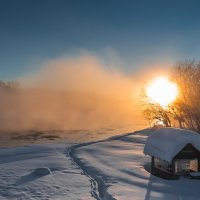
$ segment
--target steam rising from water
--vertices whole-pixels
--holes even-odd
[[[27,130],[34,129],[38,130],[61,129],[74,129],[93,128],[121,126],[125,126],[129,124],[134,124],[141,123],[141,119],[140,112],[137,101],[138,91],[139,90],[138,83],[118,70],[115,70],[110,66],[97,57],[86,54],[71,58],[64,58],[46,62],[37,73],[31,76],[24,77],[22,81],[22,88],[15,91],[6,91],[0,90],[0,130]]]

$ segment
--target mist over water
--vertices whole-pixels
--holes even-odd
[[[138,101],[138,97],[140,86],[138,82],[134,80],[133,76],[129,76],[120,71],[115,69],[111,64],[104,62],[96,56],[87,54],[83,54],[75,57],[57,59],[46,62],[41,67],[35,74],[21,78],[21,88],[13,91],[0,90],[0,131],[31,130],[50,130],[55,129],[59,130],[74,129],[100,128],[105,127],[115,127],[124,126],[141,123],[142,118]]]

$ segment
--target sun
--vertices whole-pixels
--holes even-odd
[[[176,98],[178,94],[178,88],[176,84],[174,82],[170,81],[165,77],[158,77],[149,84],[146,89],[147,96],[154,102],[155,102],[159,104],[163,107],[166,107],[174,101],[175,101]]]

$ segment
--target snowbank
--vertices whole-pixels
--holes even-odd
[[[182,129],[174,128],[163,128],[158,130],[151,133],[146,142],[144,149],[144,154],[157,157],[158,158],[171,162],[174,156],[177,155],[182,148],[189,143],[193,145],[194,147],[200,151],[200,136],[199,134],[192,131]]]

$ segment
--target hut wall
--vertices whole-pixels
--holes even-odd
[[[199,166],[200,160],[200,152],[190,144],[187,144],[175,157],[173,160],[173,164],[174,174],[181,175],[187,174],[191,172],[196,172],[200,170],[200,164]]]

